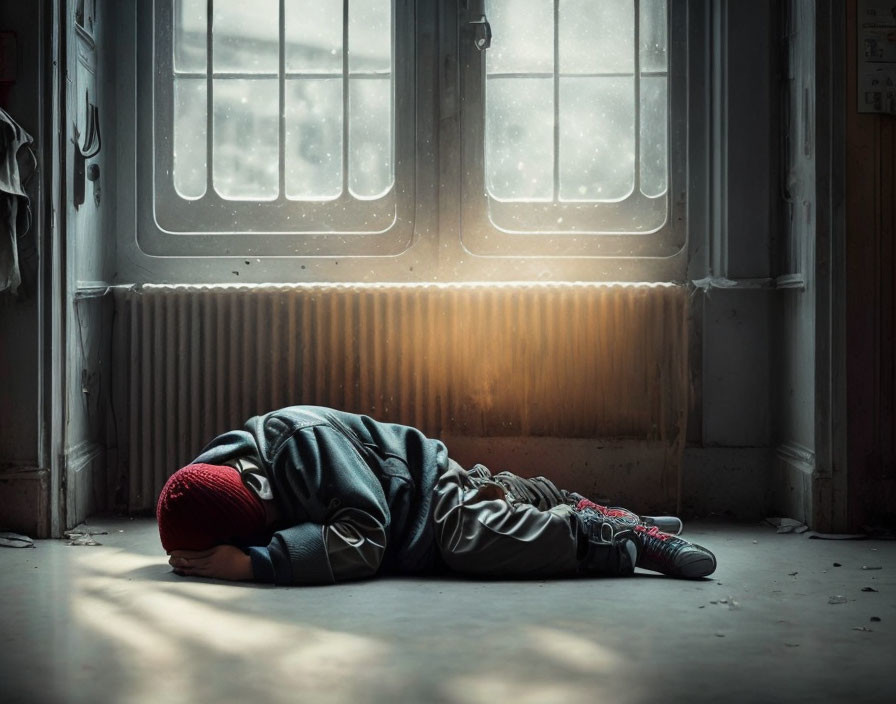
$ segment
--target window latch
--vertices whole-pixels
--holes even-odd
[[[490,47],[492,38],[492,32],[491,27],[485,15],[481,15],[479,19],[475,20],[471,20],[467,23],[474,26],[474,46],[480,51],[484,51]]]

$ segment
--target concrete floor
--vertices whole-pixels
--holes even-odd
[[[386,579],[321,588],[281,588],[180,578],[168,569],[152,520],[92,519],[88,527],[109,532],[96,537],[102,546],[69,546],[63,541],[38,541],[36,549],[0,548],[0,702],[17,702],[354,702],[534,703],[555,702],[896,702],[896,542],[811,540],[799,535],[778,535],[769,527],[690,523],[685,534],[715,551],[720,565],[714,577],[701,582],[677,581],[645,573],[634,578],[519,582],[487,582],[446,579]],[[846,597],[846,604],[828,604],[834,594]]]

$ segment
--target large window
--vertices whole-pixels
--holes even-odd
[[[463,130],[465,171],[473,175],[464,191],[466,222],[462,236],[472,252],[484,254],[526,254],[544,256],[563,254],[669,256],[683,247],[684,233],[671,225],[674,186],[680,188],[685,141],[683,127],[669,131],[676,113],[683,113],[684,41],[670,42],[670,21],[680,40],[684,35],[684,6],[666,0],[484,0],[482,17],[467,20],[478,40],[472,41],[465,70],[467,104],[484,106],[484,111],[466,111]],[[480,23],[490,26],[483,39]],[[490,47],[482,47],[491,33]]]
[[[408,247],[412,233],[398,221],[410,222],[413,203],[413,93],[412,18],[403,0],[252,0],[155,0],[152,45],[152,188],[151,219],[155,227],[141,231],[147,249],[169,254],[236,252],[285,255],[394,253]]]
[[[173,86],[173,183],[178,197],[199,200],[213,192],[222,199],[234,201],[329,200],[348,194],[357,199],[380,199],[390,188],[394,180],[392,134],[392,14],[389,0],[347,4],[339,0],[294,0],[281,6],[278,0],[216,0],[210,17],[207,0],[175,0],[173,17],[173,65],[167,78]],[[168,47],[160,41],[160,55]]]
[[[540,278],[591,278],[584,261],[681,258],[686,238],[688,127],[688,4],[684,0],[203,0],[152,0],[120,13],[134,12],[137,41],[136,247],[126,243],[129,259],[156,258],[146,266],[177,268],[179,259],[221,260],[221,270],[231,271],[227,258],[268,261],[271,281],[307,280],[322,259],[338,257],[347,267],[320,275],[320,280],[374,278],[424,280],[474,277],[529,278],[538,259]],[[475,258],[516,260],[513,274],[487,268]],[[596,264],[593,278],[609,278],[622,270]],[[362,273],[348,274],[352,258],[379,259],[361,264]],[[289,259],[300,260],[301,277],[291,278]],[[630,269],[616,276],[638,279]],[[651,269],[644,278],[664,276]]]

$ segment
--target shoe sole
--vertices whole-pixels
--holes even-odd
[[[716,560],[713,554],[698,544],[692,546],[703,552],[696,551],[686,557],[680,558],[678,564],[673,567],[659,564],[653,564],[648,560],[644,560],[637,566],[643,569],[660,573],[671,577],[687,579],[699,579],[708,576],[714,572],[717,566]]]
[[[717,566],[716,558],[710,554],[693,555],[688,561],[683,564],[679,565],[678,576],[687,579],[697,579],[705,577],[713,573]],[[693,547],[701,547],[696,545]]]

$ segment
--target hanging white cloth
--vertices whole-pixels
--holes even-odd
[[[6,111],[0,108],[0,292],[9,289],[14,295],[23,281],[20,265],[19,239],[27,233],[31,225],[30,199],[25,190],[27,178],[22,178],[19,160],[28,155],[31,161],[28,177],[33,174],[36,167],[36,160],[31,146],[33,142],[32,137],[13,120]]]

